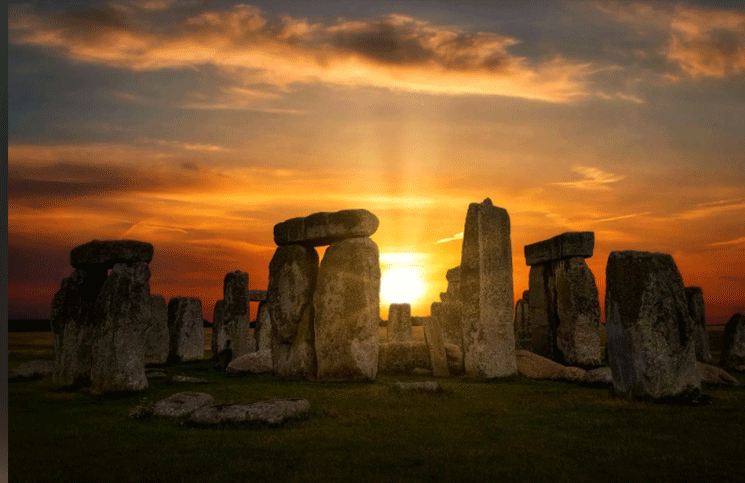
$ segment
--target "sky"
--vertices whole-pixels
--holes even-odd
[[[367,208],[381,220],[373,238],[379,248],[383,276],[396,267],[416,269],[426,286],[421,297],[412,303],[412,315],[424,316],[447,286],[445,271],[459,264],[467,205],[489,198],[510,214],[515,300],[529,286],[523,246],[569,231],[595,231],[595,254],[586,261],[596,277],[602,308],[605,292],[605,266],[611,250],[641,250],[672,254],[686,285],[703,287],[708,323],[720,324],[745,308],[745,8],[740,1],[700,2],[533,1],[515,2],[282,1],[239,3],[210,1],[118,0],[110,2],[11,2],[8,11],[8,318],[49,318],[52,298],[70,272],[69,250],[93,239],[137,239],[154,244],[150,283],[152,294],[201,297],[205,318],[210,320],[227,271],[248,271],[250,289],[267,288],[269,262],[275,249],[272,226],[284,220],[321,211]],[[387,317],[387,301],[383,298],[380,315]]]

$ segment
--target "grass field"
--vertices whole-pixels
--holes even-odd
[[[370,481],[381,482],[436,481],[560,481],[572,482],[651,481],[745,481],[745,388],[704,387],[704,393],[712,397],[712,405],[693,407],[637,402],[611,398],[608,390],[550,381],[533,381],[517,378],[485,384],[459,378],[439,379],[443,394],[398,394],[390,388],[395,381],[421,380],[427,378],[381,375],[375,383],[340,384],[278,380],[269,375],[233,377],[215,370],[209,361],[165,367],[165,372],[206,378],[211,384],[193,385],[154,380],[143,394],[106,399],[83,393],[58,392],[49,379],[9,383],[9,480],[14,482],[153,481],[200,482]],[[277,428],[251,429],[236,427],[199,429],[170,420],[132,419],[127,416],[139,404],[151,404],[178,391],[203,391],[212,394],[218,402],[250,401],[276,397],[308,398],[312,407],[309,418]],[[9,333],[9,364],[11,369],[24,360],[52,357],[50,333]],[[712,347],[718,334],[712,333]]]

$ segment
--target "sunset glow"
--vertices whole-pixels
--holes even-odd
[[[70,271],[69,250],[93,239],[135,238],[154,244],[151,293],[200,297],[209,321],[227,271],[248,271],[250,289],[267,289],[269,262],[274,251],[273,226],[284,220],[321,211],[366,208],[381,220],[373,238],[379,247],[382,277],[381,317],[393,299],[412,302],[412,315],[425,316],[447,286],[446,271],[459,265],[467,204],[488,198],[510,214],[515,300],[529,286],[523,246],[569,231],[595,231],[595,254],[587,262],[596,278],[603,304],[608,253],[628,249],[670,253],[688,286],[702,286],[709,323],[722,323],[745,306],[745,7],[734,2],[700,1],[675,2],[637,1],[504,2],[497,9],[489,2],[151,2],[129,0],[73,3],[11,2],[8,11],[8,318],[49,318],[53,295]]]

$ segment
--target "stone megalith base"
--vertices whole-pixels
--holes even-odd
[[[690,395],[700,390],[700,374],[695,357],[694,324],[689,314],[682,278],[672,257],[666,254],[631,251],[611,252],[606,269],[606,319],[608,360],[612,373],[615,393],[629,397],[657,399]]]
[[[315,310],[315,337],[319,379],[341,381],[372,380],[376,378],[378,366],[378,344],[380,272],[378,247],[370,238],[353,238],[334,243],[327,248],[319,269],[317,285],[313,299]]]

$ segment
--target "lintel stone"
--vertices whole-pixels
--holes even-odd
[[[549,239],[528,245],[524,246],[524,251],[527,265],[532,266],[553,261],[575,257],[589,258],[593,255],[594,245],[594,232],[567,232]]]

